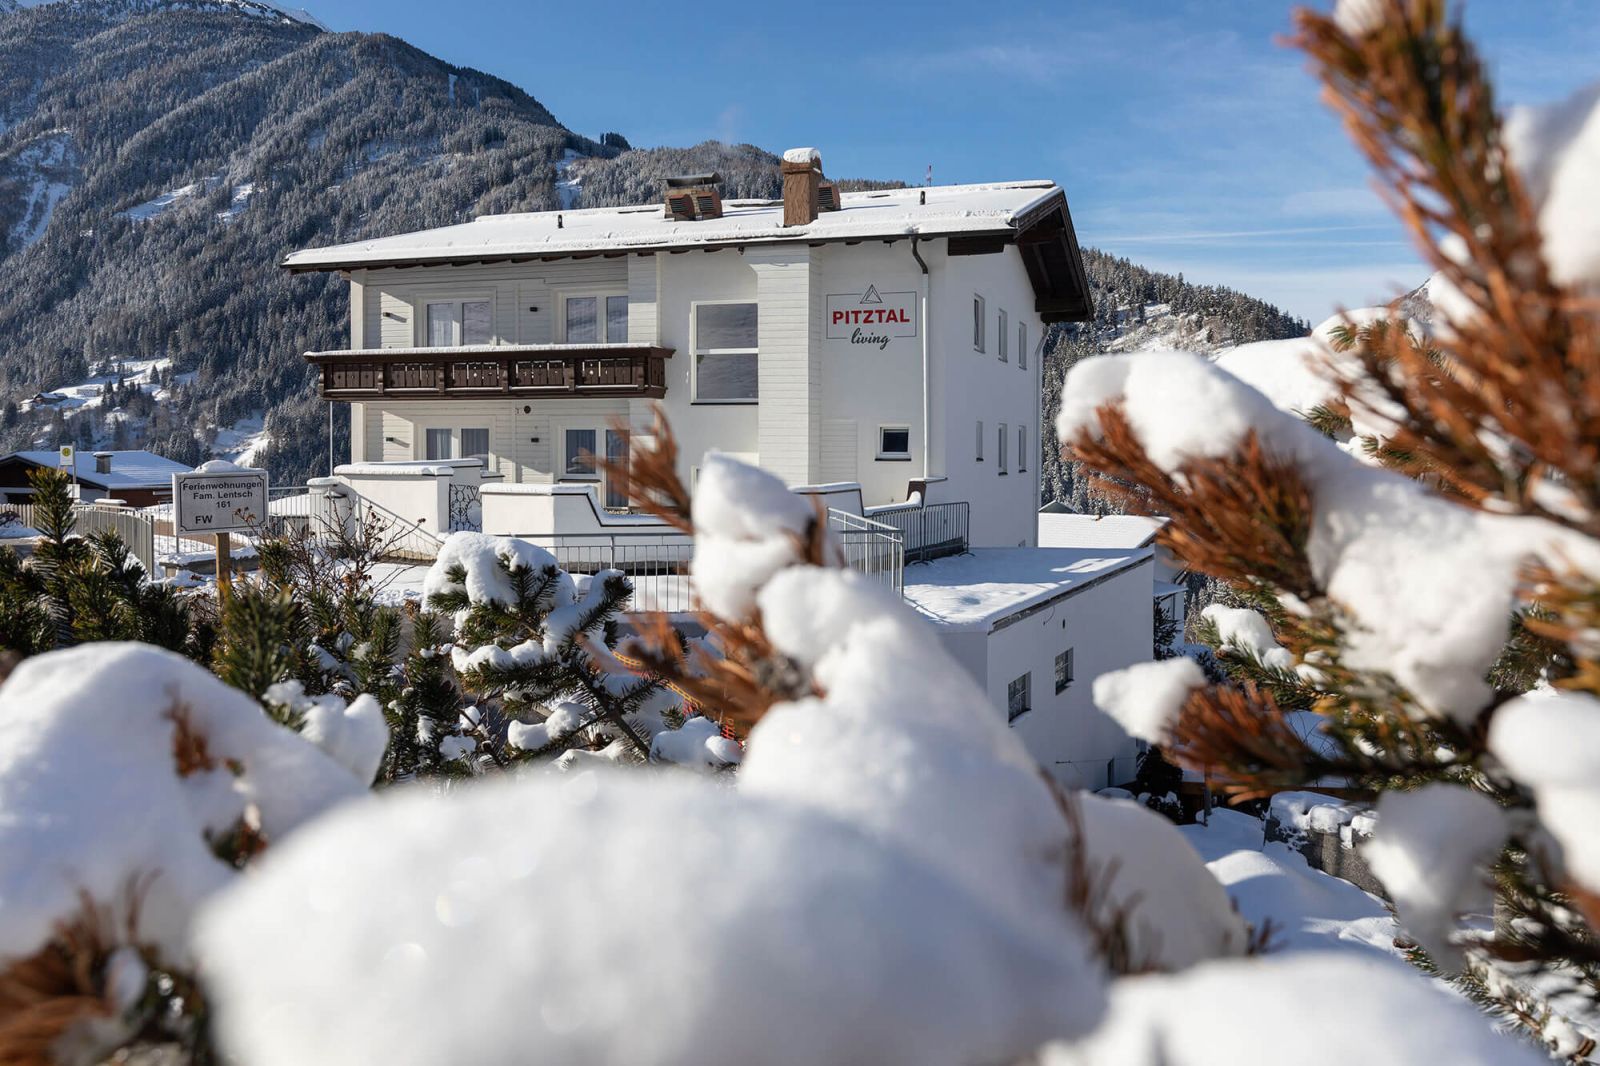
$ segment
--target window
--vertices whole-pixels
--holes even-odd
[[[569,476],[593,478],[598,474],[595,459],[598,435],[596,429],[566,429],[565,434],[565,454],[564,475]]]
[[[998,313],[997,348],[999,361],[1008,362],[1009,325],[1007,312],[1001,309]]]
[[[977,429],[976,436],[976,461],[983,462],[984,425],[980,419],[976,424]]]
[[[731,303],[727,304],[698,304],[695,309],[695,401],[700,402],[756,402],[759,394],[758,354],[757,350],[758,322],[757,304],[752,303]]]
[[[624,343],[628,341],[628,296],[606,296],[606,319],[605,324],[607,343]]]
[[[606,457],[610,463],[620,468],[622,473],[607,472],[605,491],[605,506],[609,509],[626,509],[629,505],[629,488],[626,470],[629,459],[629,440],[627,435],[608,428],[605,432],[606,440]]]
[[[997,436],[997,472],[1004,476],[1008,471],[1007,461],[1008,427],[1003,423],[999,425]]]
[[[1018,457],[1017,468],[1019,472],[1025,472],[1027,468],[1026,427],[1020,425],[1017,430],[1017,435],[1018,443],[1017,447]]]
[[[1028,331],[1026,322],[1019,322],[1017,329],[1017,363],[1020,369],[1027,369],[1028,353]]]
[[[596,343],[600,340],[598,316],[598,298],[591,296],[586,297],[570,297],[565,300],[565,338],[568,343],[580,344],[585,343]]]
[[[879,442],[877,458],[881,460],[910,460],[910,428],[902,426],[879,426]]]
[[[980,353],[985,351],[986,328],[985,315],[985,302],[982,296],[975,295],[973,307],[974,349]]]
[[[452,431],[448,428],[430,428],[425,431],[425,459],[429,461],[447,460],[453,458]]]
[[[1055,656],[1054,667],[1055,691],[1059,694],[1067,688],[1073,680],[1073,648],[1068,648]]]
[[[487,462],[489,454],[489,430],[485,428],[464,428],[460,431],[461,447],[461,454],[463,458],[483,458]]]
[[[625,343],[628,339],[628,297],[624,295],[575,295],[565,297],[562,302],[562,328],[565,342],[570,344]]]
[[[1008,720],[1013,721],[1031,709],[1031,673],[1025,673],[1008,684],[1007,700]]]
[[[430,302],[426,307],[426,345],[432,347],[450,347],[466,345],[482,345],[492,343],[492,303],[488,300],[470,300],[468,301]]]

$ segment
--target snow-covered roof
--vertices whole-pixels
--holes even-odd
[[[1042,512],[1038,515],[1038,542],[1040,547],[1059,548],[1131,549],[1151,545],[1156,533],[1170,520],[1136,515],[1108,515],[1102,516],[1068,513]]]
[[[978,548],[967,554],[906,566],[903,589],[905,600],[927,618],[944,627],[988,631],[1004,619],[1054,599],[1075,593],[1109,576],[1151,559],[1154,551],[1148,547],[1114,550],[1042,548]]]
[[[936,186],[842,194],[840,210],[822,212],[813,224],[785,228],[782,200],[724,200],[722,218],[680,221],[667,216],[661,204],[484,216],[464,224],[291,253],[282,265],[297,272],[436,262],[475,262],[487,259],[799,241],[810,242],[886,238],[969,236],[1015,232],[1048,213],[1057,202],[1064,206],[1064,194],[1053,181],[1036,180],[984,184]]]
[[[147,451],[139,450],[110,451],[111,473],[98,473],[92,453],[80,452],[77,458],[76,475],[78,481],[112,490],[170,488],[172,474],[189,472],[191,467]],[[54,450],[28,450],[13,453],[5,458],[17,458],[37,466],[59,467],[59,453]]]

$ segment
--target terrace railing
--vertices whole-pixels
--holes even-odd
[[[666,388],[665,360],[673,354],[673,348],[619,344],[573,345],[485,345],[456,348],[401,348],[306,352],[305,360],[320,369],[322,398],[334,400],[472,398],[566,396],[664,397]]]
[[[892,508],[873,508],[872,518],[899,531],[903,540],[906,563],[916,563],[967,552],[970,523],[970,504],[967,500],[927,505],[910,504]]]

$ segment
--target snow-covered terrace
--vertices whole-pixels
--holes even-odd
[[[1047,548],[978,548],[964,554],[906,567],[902,594],[912,607],[940,626],[955,629],[987,631],[1002,620],[1067,595],[1073,594],[1153,558],[1151,547],[1122,550]]]

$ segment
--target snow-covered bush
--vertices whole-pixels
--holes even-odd
[[[1238,606],[1207,608],[1204,626],[1233,685],[1198,684],[1196,672],[1145,667],[1096,681],[1096,701],[1126,726],[1223,786],[1249,795],[1329,781],[1384,791],[1369,854],[1426,966],[1463,970],[1462,986],[1568,1058],[1589,1055],[1600,1032],[1600,869],[1595,862],[1593,818],[1600,812],[1600,767],[1583,740],[1600,732],[1600,428],[1600,318],[1592,298],[1600,279],[1594,252],[1600,92],[1591,88],[1550,111],[1522,111],[1502,123],[1482,64],[1444,5],[1416,0],[1363,0],[1335,20],[1302,11],[1299,34],[1348,128],[1394,196],[1435,273],[1431,315],[1412,302],[1356,315],[1305,340],[1242,349],[1215,362],[1173,351],[1083,360],[1068,375],[1057,431],[1077,459],[1097,468],[1127,506],[1172,517],[1161,537],[1190,567],[1227,582]]]
[[[186,1016],[155,1011],[146,996],[145,971],[192,972],[188,923],[200,902],[237,879],[239,870],[310,818],[365,792],[383,739],[369,727],[375,707],[324,708],[341,726],[321,730],[329,751],[272,721],[257,703],[179,655],[136,643],[97,643],[35,656],[21,664],[0,688],[0,984],[0,1059],[41,1035],[53,1039],[80,1022],[102,1023],[78,1034],[88,1047],[110,1048],[144,1027],[183,1022]]]

